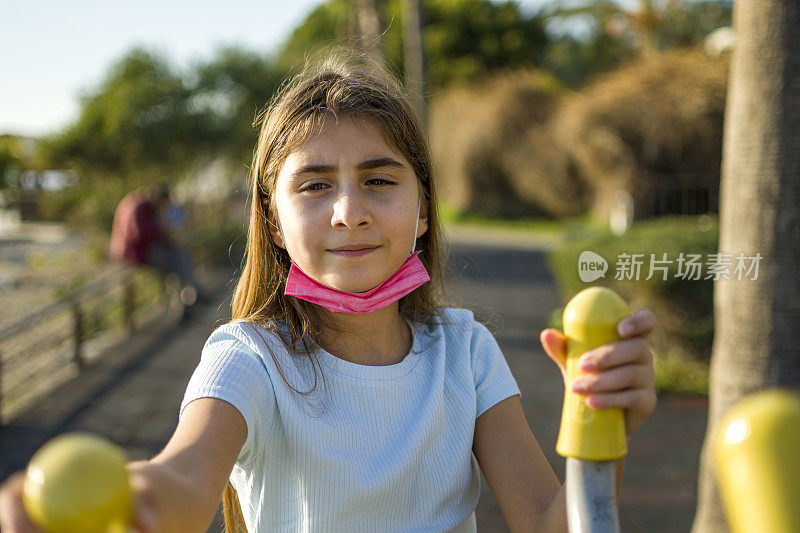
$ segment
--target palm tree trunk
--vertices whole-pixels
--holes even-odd
[[[403,56],[405,71],[406,88],[417,113],[424,125],[426,121],[426,116],[424,94],[424,56],[422,42],[420,0],[403,0]]]
[[[380,15],[380,0],[355,0],[355,17],[360,47],[366,55],[370,56],[376,60],[382,60],[383,56],[381,48],[381,39],[382,27]]]
[[[742,397],[754,391],[774,386],[800,388],[800,346],[795,336],[800,325],[800,53],[800,0],[736,0],[733,14],[736,42],[732,59],[724,131],[720,216],[720,254],[732,254],[733,262],[741,251],[746,256],[761,255],[757,279],[716,280],[714,297],[715,333],[710,374],[709,419],[698,481],[698,506],[692,533],[720,533],[728,530],[716,485],[709,452],[710,434],[721,414]]]

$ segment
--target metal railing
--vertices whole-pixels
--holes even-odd
[[[648,184],[647,191],[637,209],[650,216],[683,215],[693,216],[709,213],[717,213],[719,208],[719,191],[718,184],[710,184],[707,176],[700,174],[685,173],[681,174],[654,174],[643,182]]]
[[[137,286],[143,283],[146,272],[134,266],[114,265],[97,278],[72,291],[53,302],[35,309],[0,328],[0,425],[3,421],[4,403],[9,396],[20,397],[19,391],[29,392],[42,386],[45,376],[52,377],[64,372],[64,364],[71,365],[78,373],[86,368],[87,360],[85,351],[86,343],[101,334],[120,334],[118,328],[99,328],[87,322],[87,314],[99,310],[108,317],[108,309],[116,302],[121,311],[123,335],[132,335],[136,329]],[[162,294],[167,292],[162,282]],[[144,309],[152,314],[151,306]]]
[[[95,279],[73,290],[54,301],[25,314],[0,328],[0,426],[4,420],[4,405],[13,399],[15,403],[26,403],[19,399],[24,396],[37,397],[62,380],[82,371],[87,367],[86,345],[102,336],[114,342],[131,335],[138,329],[137,311],[148,317],[160,316],[168,311],[170,297],[164,275],[159,275],[155,284],[152,276],[154,271],[151,267],[117,264],[112,264]],[[203,246],[220,236],[220,234],[195,232],[186,236],[187,247],[195,258],[203,255]],[[144,307],[137,309],[137,295],[147,282],[149,276],[151,287],[157,287],[160,298],[151,297]],[[102,316],[103,323],[114,322],[110,318],[115,314],[117,324],[104,328],[98,327],[96,315]],[[157,313],[158,299],[163,306],[163,311]]]

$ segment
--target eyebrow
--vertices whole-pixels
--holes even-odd
[[[357,170],[365,170],[388,167],[403,169],[407,167],[391,157],[384,157],[366,160],[357,165]],[[330,173],[335,171],[336,167],[331,165],[317,164],[310,164],[302,167],[294,171],[290,176],[293,178],[306,173]]]

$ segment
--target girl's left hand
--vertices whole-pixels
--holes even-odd
[[[655,378],[652,353],[645,340],[655,327],[656,323],[655,315],[647,309],[633,313],[619,322],[618,327],[622,340],[610,343],[582,354],[578,364],[583,373],[571,383],[571,390],[587,396],[587,405],[596,408],[623,408],[625,413],[626,435],[632,435],[654,410],[656,405]],[[540,339],[547,354],[559,366],[566,386],[568,380],[566,369],[566,337],[557,329],[549,328],[541,332]]]

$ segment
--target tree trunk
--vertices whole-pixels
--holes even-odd
[[[381,46],[381,39],[382,27],[380,15],[380,0],[355,0],[355,19],[358,30],[357,36],[360,47],[364,53],[376,60],[382,61],[383,56]]]
[[[411,102],[424,126],[426,122],[426,115],[424,93],[424,57],[422,41],[420,4],[420,0],[403,0],[403,58],[404,62],[406,86]]]
[[[736,0],[733,15],[736,40],[731,65],[724,131],[720,216],[720,254],[732,254],[733,262],[741,251],[746,256],[762,255],[756,279],[716,280],[714,299],[715,333],[710,372],[709,417],[698,482],[698,506],[692,533],[716,533],[728,531],[710,460],[710,434],[723,412],[744,396],[754,391],[777,386],[800,389],[800,346],[795,336],[800,325],[800,52],[800,0]]]

